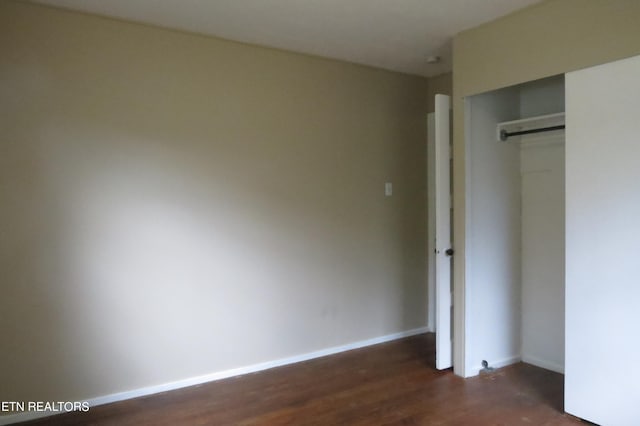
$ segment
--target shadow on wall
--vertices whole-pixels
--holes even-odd
[[[212,94],[202,90],[211,77],[197,72],[182,86],[172,70],[153,73],[108,69],[101,74],[89,73],[78,63],[45,75],[24,73],[15,78],[9,96],[7,137],[0,152],[1,250],[0,268],[3,287],[0,316],[3,327],[0,400],[52,400],[94,397],[303,353],[424,325],[426,293],[424,270],[424,132],[417,106],[398,106],[408,96],[400,95],[388,105],[379,105],[387,94],[367,94],[368,87],[357,88],[363,101],[349,103],[339,90],[350,80],[279,77],[276,72],[244,70],[238,81],[255,86],[254,96],[239,100],[222,84]],[[383,198],[383,181],[393,179],[398,192],[393,198]],[[326,83],[337,91],[309,102],[309,95],[324,92]],[[396,125],[375,124],[382,117]],[[410,93],[408,84],[399,91]]]

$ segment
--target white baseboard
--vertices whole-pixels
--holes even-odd
[[[312,352],[237,368],[171,382],[159,385],[146,387],[123,392],[106,395],[86,400],[91,408],[92,407],[173,390],[232,377],[256,372],[309,360],[395,340],[427,332],[427,326],[378,337]],[[0,425],[6,425],[54,415],[62,413],[49,411],[35,412],[31,411],[8,415],[0,417]]]
[[[514,355],[508,357],[502,358],[495,360],[487,360],[489,366],[495,369],[504,367],[521,361],[521,355]],[[473,372],[472,376],[467,376],[470,377],[478,375],[483,368],[481,364],[475,366],[470,370]]]
[[[564,366],[559,364],[538,358],[534,356],[528,355],[522,355],[522,361],[529,364],[542,368],[556,372],[564,375]]]

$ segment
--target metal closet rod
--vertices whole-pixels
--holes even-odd
[[[517,136],[521,135],[538,133],[550,131],[561,130],[565,129],[565,125],[556,125],[558,126],[553,126],[534,129],[524,130],[520,131],[508,132],[505,130],[500,130],[500,139],[503,141],[512,136]]]

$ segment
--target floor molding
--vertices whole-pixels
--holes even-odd
[[[522,360],[523,362],[542,368],[562,374],[564,374],[564,366],[532,356],[528,355],[523,355]]]
[[[92,407],[178,389],[190,386],[261,371],[273,368],[292,364],[339,353],[387,342],[427,332],[427,326],[414,329],[377,337],[307,353],[265,362],[228,370],[221,371],[158,385],[141,388],[102,396],[86,400],[91,408]],[[32,411],[0,416],[0,425],[6,425],[56,415],[62,413],[48,411],[36,412]]]
[[[504,367],[521,361],[521,355],[514,355],[508,357],[502,358],[495,360],[488,360],[489,367],[496,369]],[[467,377],[472,377],[479,374],[484,367],[481,365],[475,365],[471,370],[473,374]]]

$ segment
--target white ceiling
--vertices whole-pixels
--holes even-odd
[[[220,37],[227,39],[347,61],[416,75],[431,76],[451,70],[451,39],[458,32],[484,23],[539,1],[535,0],[34,0],[39,3],[106,16]],[[443,60],[438,64],[427,64],[427,56],[440,56]]]

